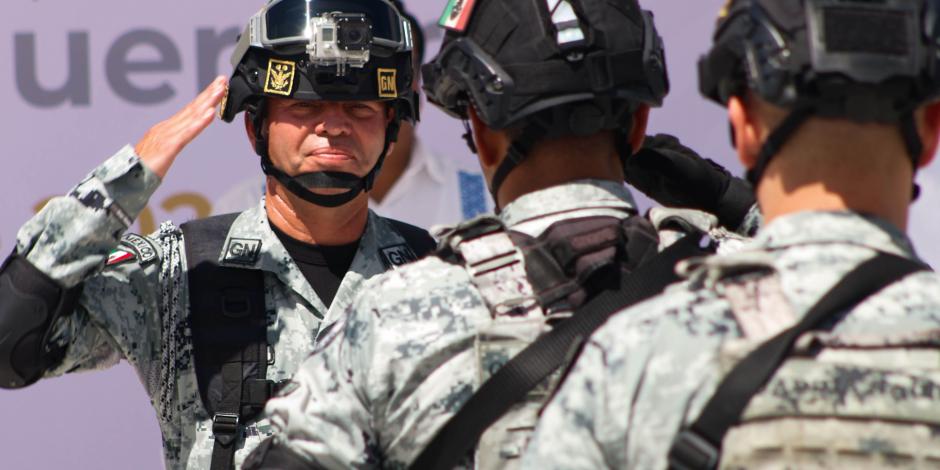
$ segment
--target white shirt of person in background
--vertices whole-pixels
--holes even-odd
[[[493,211],[493,204],[476,160],[467,155],[446,157],[429,152],[416,138],[410,160],[405,170],[381,201],[370,200],[369,207],[381,216],[399,220],[426,229],[443,224],[451,225],[474,217],[480,214]],[[256,205],[264,193],[265,178],[253,177],[234,186],[213,203],[213,214],[221,214],[240,211]]]

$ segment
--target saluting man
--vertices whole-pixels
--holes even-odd
[[[324,328],[337,321],[366,279],[425,254],[435,245],[426,231],[373,214],[367,199],[386,154],[392,149],[400,123],[416,118],[410,23],[386,0],[328,1],[274,0],[253,16],[236,46],[230,82],[220,77],[178,114],[150,129],[136,146],[127,146],[96,169],[65,196],[54,199],[19,231],[17,247],[0,272],[0,386],[19,389],[45,377],[112,366],[122,358],[134,365],[155,407],[163,436],[166,467],[228,469],[238,466],[271,429],[269,420],[258,416],[268,398],[292,377]],[[183,149],[211,123],[219,106],[223,120],[231,121],[244,110],[246,132],[261,161],[268,185],[263,201],[250,210],[177,226],[167,222],[153,235],[124,234]]]

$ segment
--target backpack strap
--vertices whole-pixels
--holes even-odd
[[[227,214],[182,224],[186,253],[194,363],[199,391],[204,407],[212,418],[212,430],[215,442],[210,466],[211,470],[229,470],[233,468],[234,455],[244,422],[257,416],[263,409],[265,403],[276,391],[276,384],[266,379],[267,356],[266,319],[263,277],[262,271],[221,266],[218,261],[229,230],[238,214]]]
[[[567,363],[577,345],[603,324],[611,315],[630,305],[654,295],[676,280],[675,265],[681,260],[706,253],[699,246],[700,237],[689,235],[657,255],[647,258],[646,253],[656,250],[657,244],[654,231],[648,239],[634,232],[636,239],[644,241],[631,247],[629,241],[617,238],[617,245],[611,245],[611,234],[602,223],[595,228],[574,236],[567,230],[546,230],[553,241],[544,239],[530,245],[542,248],[534,266],[555,266],[537,276],[545,281],[539,283],[541,298],[576,299],[581,295],[567,283],[552,280],[551,271],[558,268],[578,279],[578,271],[596,273],[595,266],[602,261],[596,256],[612,246],[640,258],[644,261],[636,270],[622,269],[614,272],[613,277],[618,278],[618,283],[594,296],[576,308],[572,316],[532,343],[491,376],[448,422],[444,425],[411,465],[410,469],[451,469],[474,447],[487,429],[547,377]],[[636,220],[624,221],[623,231],[629,236]],[[609,280],[611,271],[602,271],[602,281]],[[555,261],[546,260],[551,255]]]
[[[808,331],[822,328],[828,321],[830,330],[836,322],[831,322],[836,316],[853,308],[871,295],[912,273],[930,269],[921,263],[894,255],[881,253],[856,267],[822,297],[795,326],[781,332],[757,348],[740,361],[722,381],[694,423],[680,430],[672,444],[668,456],[670,469],[681,470],[708,470],[716,468],[720,461],[722,441],[729,429],[737,423],[753,396],[760,391],[786,358],[795,340]]]

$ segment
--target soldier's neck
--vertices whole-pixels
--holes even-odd
[[[364,232],[368,218],[368,197],[364,192],[351,201],[339,207],[333,208],[318,206],[298,198],[272,178],[268,178],[265,207],[269,221],[280,230],[292,238],[306,243],[329,246],[350,244],[359,239]]]
[[[768,168],[757,189],[757,197],[766,224],[781,216],[804,211],[835,211],[846,210],[875,216],[891,223],[901,230],[906,231],[912,192],[912,178],[909,164],[899,158],[899,162],[907,167],[867,169],[860,166],[830,171],[817,169],[810,171],[798,168],[787,168],[786,159],[776,159]]]

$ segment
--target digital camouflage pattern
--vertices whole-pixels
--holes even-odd
[[[431,257],[368,281],[341,326],[326,336],[295,377],[297,389],[269,402],[266,410],[276,431],[274,445],[289,449],[315,468],[404,468],[415,459],[440,428],[458,411],[481,383],[537,337],[550,329],[543,311],[531,300],[531,285],[505,268],[488,280],[477,275],[488,272],[484,263],[513,256],[502,253],[505,240],[495,236],[490,246],[476,246],[463,253],[482,260],[468,268]],[[496,223],[530,236],[538,236],[555,222],[581,217],[608,216],[623,219],[635,213],[634,202],[622,184],[607,181],[585,180],[526,194],[506,206]],[[548,387],[541,386],[493,425],[482,438],[472,464],[479,468],[516,468],[537,420],[537,412],[548,396]],[[475,227],[486,220],[470,223]]]
[[[529,469],[667,468],[667,452],[678,430],[696,419],[722,377],[748,352],[775,333],[792,325],[848,272],[880,251],[917,259],[907,237],[885,221],[849,212],[802,212],[774,220],[741,252],[685,264],[686,281],[670,287],[664,294],[618,314],[592,337],[561,389],[545,410],[522,466]],[[797,341],[794,353],[748,406],[742,422],[725,437],[721,468],[935,468],[940,462],[940,350],[940,280],[935,273],[921,272],[907,277],[868,298],[851,311],[828,333],[809,333]]]
[[[140,161],[131,147],[125,147],[94,171],[67,196],[53,199],[43,210],[21,228],[16,250],[43,272],[68,288],[84,282],[84,290],[76,312],[58,321],[50,340],[68,348],[64,361],[45,376],[110,367],[123,358],[135,367],[157,413],[164,441],[165,461],[168,468],[208,468],[213,445],[211,420],[201,403],[193,364],[184,243],[180,229],[166,221],[157,233],[145,238],[143,248],[153,248],[155,256],[147,261],[130,241],[141,243],[139,238],[122,236],[160,182]],[[238,216],[227,237],[260,243],[260,252],[246,264],[224,252],[219,255],[223,265],[263,271],[268,325],[268,344],[273,345],[274,361],[267,369],[267,379],[278,381],[290,378],[312,349],[321,326],[335,323],[365,280],[386,270],[382,249],[406,243],[390,222],[370,212],[368,222],[354,259],[329,309],[322,302],[271,229],[262,203]],[[273,430],[267,419],[260,419],[245,426],[244,443],[235,454],[236,465]],[[118,245],[122,249],[137,256],[105,266],[106,259]]]

